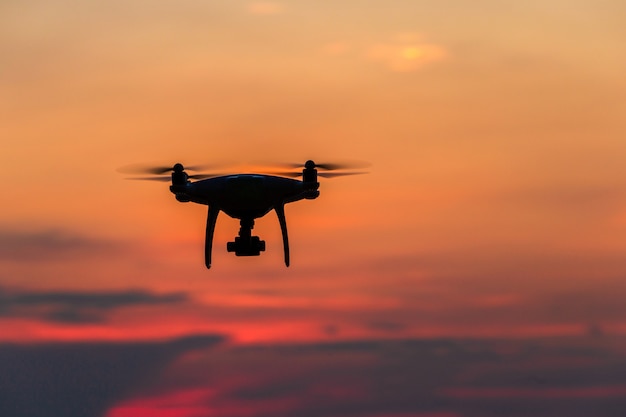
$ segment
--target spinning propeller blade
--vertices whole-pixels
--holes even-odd
[[[323,172],[316,174],[320,177],[329,178],[333,178],[343,176],[357,175],[368,174],[369,172]]]
[[[166,182],[171,181],[171,178],[167,176],[155,176],[153,177],[128,177],[124,179],[129,180],[133,180],[152,181],[159,181]]]
[[[300,172],[287,171],[283,171],[275,172],[277,171],[273,171],[269,173],[272,175],[273,175],[289,177],[293,177],[294,178],[299,177],[303,174]]]
[[[168,173],[174,171],[175,166],[155,166],[143,164],[132,164],[121,167],[116,170],[121,173],[132,174],[149,174],[158,175]],[[183,166],[181,165],[184,170],[189,170],[196,171],[201,170],[214,169],[215,167],[211,165],[205,165]]]
[[[317,174],[319,177],[332,178],[342,176],[366,174],[369,172],[361,171],[339,172],[323,172],[326,171],[330,171],[350,169],[360,169],[368,167],[372,164],[364,161],[347,161],[336,163],[325,163],[319,164],[312,161],[308,161],[304,164],[299,163],[297,164],[292,163],[278,164],[274,165],[285,168],[299,169],[308,168],[314,168],[321,172]],[[291,171],[269,171],[271,174],[289,177],[298,177],[302,176],[302,171],[297,172]]]
[[[329,170],[327,171],[346,169],[360,169],[369,167],[372,164],[362,161],[351,161],[353,162],[333,163],[323,163],[321,164],[315,163],[315,167],[318,169]]]
[[[226,173],[213,173],[211,174],[198,174],[188,175],[188,178],[191,179],[204,179],[222,176],[229,175]]]
[[[341,162],[321,163],[316,163],[312,161],[314,165],[314,168],[319,169],[331,171],[331,170],[352,169],[360,169],[369,167],[371,164],[367,162],[363,161],[345,161]],[[278,167],[297,169],[301,169],[304,168],[306,164],[298,163],[276,163],[278,164],[271,164]]]
[[[195,171],[209,169],[216,166],[214,165],[202,165],[184,166],[179,163],[172,166],[155,166],[143,164],[133,164],[124,166],[117,169],[118,172],[129,174],[152,174],[155,176],[130,177],[125,179],[134,180],[161,181],[171,181],[170,172],[179,172],[187,170],[191,170]],[[188,175],[188,179],[203,179],[226,175],[229,174],[219,173],[200,173]]]

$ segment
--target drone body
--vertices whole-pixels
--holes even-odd
[[[208,206],[205,241],[205,266],[210,269],[211,264],[213,236],[218,215],[222,212],[229,216],[240,220],[240,228],[238,236],[231,242],[227,242],[227,251],[239,256],[257,256],[265,250],[265,242],[252,234],[255,219],[262,217],[272,210],[276,212],[281,227],[285,264],[289,267],[290,261],[288,235],[284,208],[285,204],[305,199],[315,199],[320,195],[318,176],[331,177],[360,174],[365,172],[340,172],[334,173],[322,172],[318,174],[317,168],[328,170],[344,169],[346,165],[334,164],[316,164],[310,160],[305,163],[303,171],[297,172],[283,172],[281,176],[262,174],[206,175],[200,174],[188,175],[183,165],[178,163],[172,167],[139,168],[132,166],[124,168],[121,172],[163,174],[171,171],[171,183],[170,190],[179,202],[191,202]],[[160,177],[134,178],[130,179],[169,181],[170,177]],[[302,176],[301,180],[283,177],[285,176]],[[189,179],[200,179],[193,182]],[[187,169],[197,169],[192,166]]]
[[[172,184],[169,190],[175,194],[177,200],[183,202],[192,202],[209,206],[205,240],[205,266],[210,269],[213,234],[218,215],[221,210],[229,216],[240,220],[239,236],[227,244],[227,250],[239,256],[258,256],[265,248],[265,242],[251,234],[255,219],[263,216],[272,210],[276,212],[280,223],[283,241],[285,265],[289,266],[289,247],[284,204],[304,199],[316,199],[319,195],[319,184],[312,174],[313,181],[303,181],[275,176],[256,174],[241,174],[215,177],[194,182],[190,182],[183,170],[172,172]]]

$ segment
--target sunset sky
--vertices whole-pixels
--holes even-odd
[[[340,417],[381,417],[622,416],[626,401],[626,2],[616,0],[354,1],[124,0],[30,0],[0,2],[0,165],[3,179],[0,233],[0,415],[15,417]],[[370,161],[370,174],[321,180],[320,197],[286,206],[291,245],[291,267],[284,267],[279,224],[274,212],[257,221],[254,230],[268,245],[261,257],[239,258],[225,250],[240,228],[238,221],[221,214],[216,228],[212,270],[204,268],[203,253],[206,206],[177,203],[166,183],[127,181],[116,169],[129,164],[218,164],[233,172],[255,172],[264,163]]]

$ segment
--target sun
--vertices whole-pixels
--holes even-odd
[[[411,60],[415,60],[421,58],[424,54],[422,49],[418,47],[413,46],[409,47],[404,47],[401,54],[404,59]]]

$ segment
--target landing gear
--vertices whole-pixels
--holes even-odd
[[[235,242],[227,242],[227,252],[235,252],[235,256],[259,256],[261,251],[265,251],[265,241],[260,240],[259,236],[252,236],[251,233],[254,223],[254,219],[241,219],[240,226],[239,236],[235,238]]]

